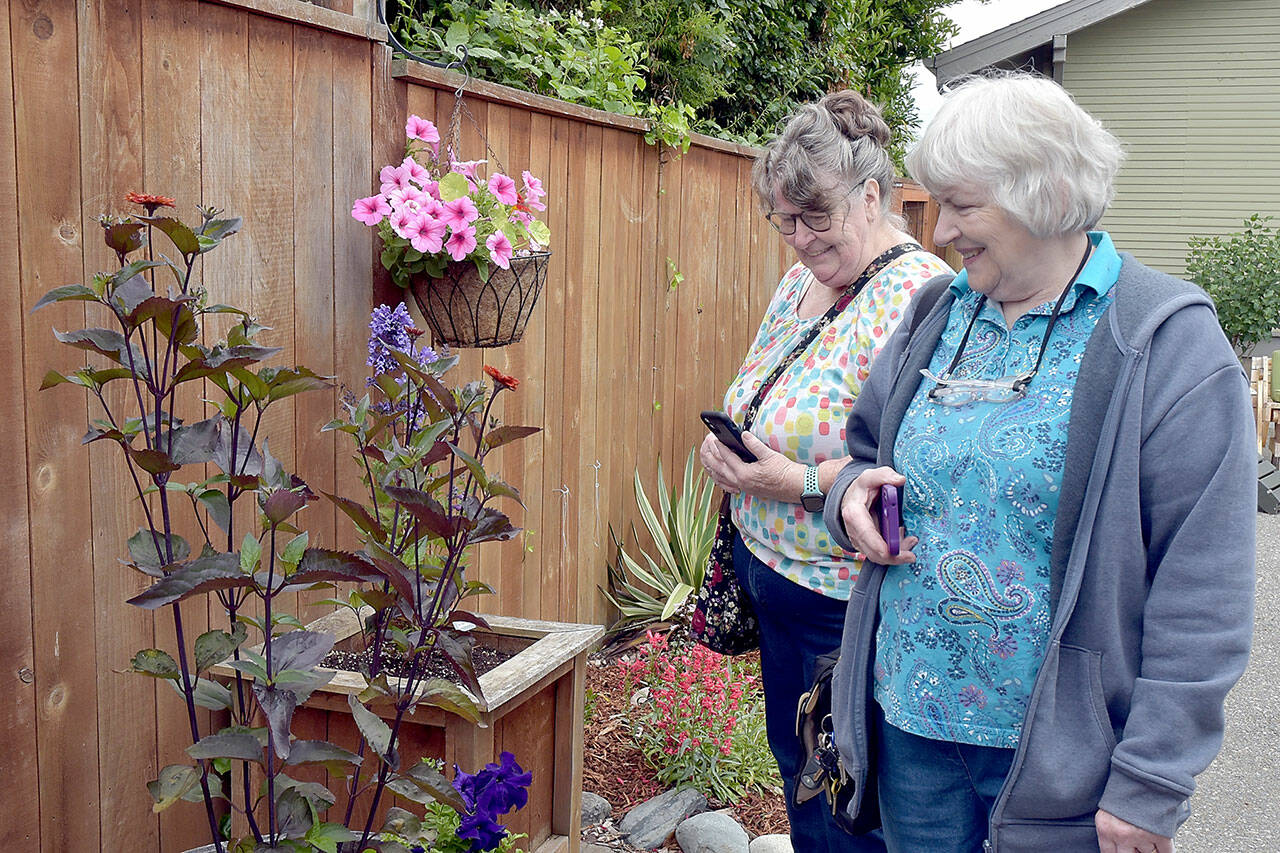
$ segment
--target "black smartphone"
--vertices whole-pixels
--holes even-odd
[[[737,425],[728,415],[721,411],[707,410],[700,413],[701,419],[710,431],[719,441],[727,446],[741,459],[746,462],[756,462],[757,458],[744,444],[741,430]]]

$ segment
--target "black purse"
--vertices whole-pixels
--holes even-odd
[[[739,581],[733,561],[733,547],[737,531],[732,521],[730,496],[725,494],[721,503],[717,528],[702,584],[698,591],[691,626],[692,634],[699,643],[721,654],[734,655],[746,653],[760,647],[759,622],[745,589]],[[902,254],[918,247],[914,244],[904,243],[892,247],[873,260],[819,320],[809,329],[791,352],[773,370],[759,388],[744,414],[742,430],[748,430],[765,396],[785,370],[852,301],[875,275]]]

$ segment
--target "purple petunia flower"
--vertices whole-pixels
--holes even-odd
[[[455,766],[454,788],[461,794],[469,813],[463,816],[458,832],[458,837],[472,839],[472,852],[494,848],[506,834],[506,829],[495,821],[496,817],[524,806],[528,800],[527,787],[531,784],[532,774],[521,769],[510,752],[503,751],[500,756],[500,764],[490,762],[477,774],[468,774]]]
[[[505,827],[492,820],[489,816],[481,814],[463,816],[456,832],[459,839],[471,839],[470,851],[476,853],[495,849],[507,835]]]

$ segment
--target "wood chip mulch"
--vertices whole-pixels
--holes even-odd
[[[603,826],[584,828],[583,839],[618,850],[633,850],[611,828],[631,808],[664,791],[625,724],[625,711],[628,700],[622,671],[617,664],[597,657],[587,666],[587,717],[584,740],[584,776],[583,789],[603,797],[613,806],[613,820]],[[746,828],[751,839],[759,835],[789,832],[782,793],[751,793],[734,803],[709,802],[709,808],[727,810]]]

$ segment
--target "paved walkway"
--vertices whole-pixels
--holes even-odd
[[[1258,514],[1258,582],[1254,647],[1248,670],[1228,698],[1226,739],[1222,753],[1198,781],[1197,790],[1191,801],[1193,813],[1176,838],[1177,853],[1273,853],[1280,850],[1280,515]]]

